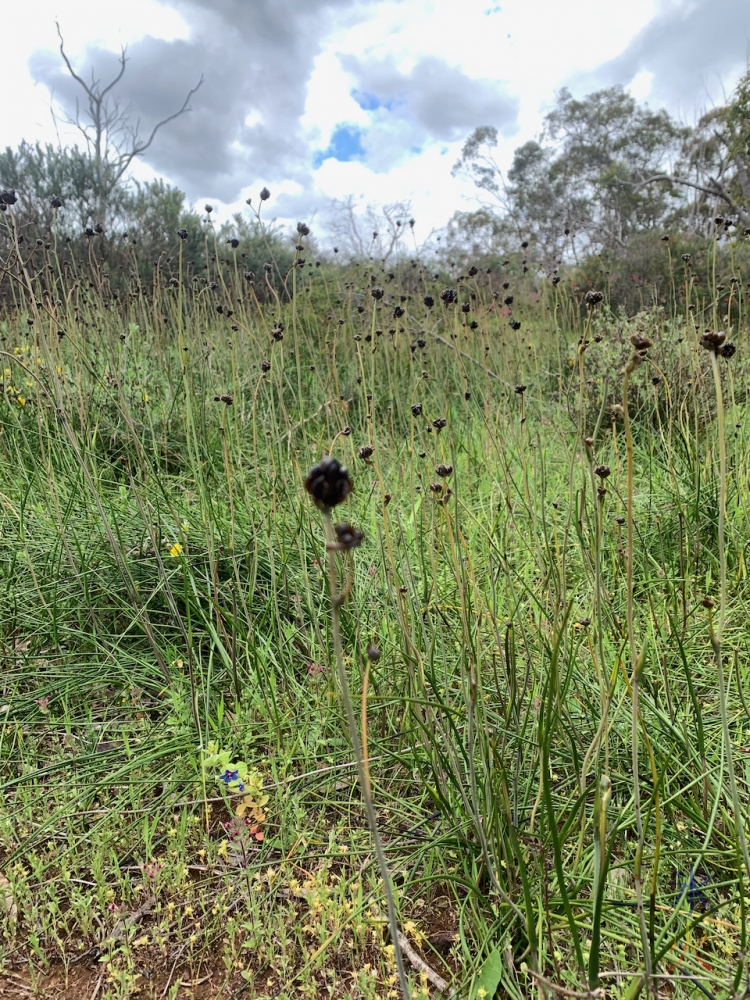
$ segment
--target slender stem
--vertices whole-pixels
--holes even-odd
[[[622,404],[626,445],[627,471],[627,546],[626,561],[627,621],[628,639],[632,677],[632,724],[631,733],[634,809],[638,842],[636,850],[634,873],[637,909],[643,949],[645,985],[648,992],[652,973],[651,950],[644,913],[641,868],[644,843],[644,832],[641,812],[638,755],[639,684],[643,663],[636,659],[633,613],[633,449],[628,407],[628,391],[630,375],[641,362],[640,355],[634,354],[626,367],[624,375]]]
[[[344,599],[338,591],[335,542],[333,526],[330,513],[326,511],[324,518],[332,617],[332,627],[335,657],[338,677],[345,709],[347,724],[354,754],[368,822],[386,896],[389,927],[401,989],[405,1000],[410,1000],[410,991],[399,939],[399,928],[391,878],[379,834],[372,793],[365,764],[360,738],[350,692],[343,654],[340,625],[340,608]]]

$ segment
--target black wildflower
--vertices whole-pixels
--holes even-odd
[[[339,549],[350,550],[358,547],[364,539],[364,533],[348,523],[340,523],[335,526],[335,531]]]
[[[326,513],[346,499],[353,487],[346,467],[341,465],[334,457],[327,456],[311,469],[304,482],[305,488],[319,509]]]

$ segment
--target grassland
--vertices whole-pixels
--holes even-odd
[[[5,265],[0,412],[0,620],[2,632],[0,877],[0,992],[96,998],[199,996],[387,998],[401,995],[383,881],[373,850],[333,648],[337,628],[393,892],[412,997],[437,996],[441,978],[457,997],[747,996],[747,851],[742,833],[750,786],[747,541],[750,537],[745,278],[728,256],[723,290],[708,254],[703,296],[690,283],[691,264],[674,264],[674,299],[627,320],[603,302],[512,263],[458,274],[418,260],[297,267],[274,287],[265,274],[246,281],[233,254],[194,278],[177,244],[150,286],[51,248],[18,245],[13,236]],[[323,517],[302,487],[309,468],[329,453],[348,466],[355,490],[334,514],[365,533],[360,547],[331,555],[347,599],[332,608]],[[705,329],[726,331],[738,349],[731,361],[699,345]]]

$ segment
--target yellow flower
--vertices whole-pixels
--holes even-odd
[[[479,999],[479,1000],[483,1000],[483,998],[487,996],[487,991],[483,987],[479,987],[476,994]]]
[[[26,406],[26,399],[22,396],[18,395],[16,399],[17,403],[22,406]]]
[[[174,558],[178,557],[182,552],[183,548],[179,542],[175,542],[169,550],[169,555]]]
[[[148,393],[143,393],[143,394],[142,398],[144,402],[148,403],[150,398]]]

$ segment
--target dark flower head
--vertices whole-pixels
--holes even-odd
[[[306,236],[309,235],[310,231],[309,227],[303,222],[298,222],[296,228],[297,232],[302,236]]]
[[[681,258],[685,264],[686,264],[690,263],[691,259],[691,254],[689,253],[682,253]]]
[[[368,659],[372,662],[376,662],[380,659],[382,654],[380,648],[376,644],[370,643],[367,648],[367,655]]]
[[[435,469],[436,474],[441,477],[445,478],[451,475],[453,469],[452,465],[448,464],[444,464],[440,463]]]
[[[590,290],[585,294],[584,299],[585,304],[590,308],[593,308],[602,302],[604,297],[603,292],[596,290]]]
[[[504,300],[504,304],[507,306],[511,306],[512,305],[514,300],[514,296],[509,294],[505,296]]]
[[[263,359],[260,364],[261,369],[264,373],[269,371],[271,367],[270,361]]]
[[[526,384],[520,384],[515,386],[514,392],[519,395],[523,395],[527,388]]]
[[[559,284],[562,278],[558,275],[554,275],[552,279],[552,284],[555,285]]]
[[[447,422],[445,418],[440,417],[432,421],[432,425],[438,433],[445,427]]]
[[[653,346],[653,342],[650,338],[638,333],[633,333],[630,338],[630,342],[636,351],[642,352],[647,350]]]
[[[371,290],[371,295],[375,300],[379,300],[383,298],[384,294],[384,289],[381,287],[373,287]]]
[[[368,462],[374,452],[374,447],[369,444],[363,446],[359,448],[358,455],[363,461]]]
[[[478,268],[475,266],[471,266],[468,272],[469,276],[473,277],[474,276],[478,273]]]
[[[51,200],[51,206],[55,209],[59,209],[63,204],[60,198],[54,195]]]
[[[602,479],[605,479],[611,475],[611,468],[607,465],[598,465],[594,470],[595,475]]]
[[[440,293],[440,298],[446,307],[456,302],[458,297],[457,289],[447,288]]]
[[[443,486],[440,482],[435,482],[430,484],[430,490],[435,493],[440,494],[443,492]]]
[[[529,247],[528,241],[523,241],[521,244],[521,248],[525,250]]]
[[[180,240],[183,241],[187,240],[188,236],[188,232],[186,228],[181,228],[177,230],[177,234]]]
[[[412,414],[416,417],[422,414],[422,403],[416,403],[411,406],[411,410]]]
[[[393,318],[397,319],[401,318],[405,312],[403,306],[397,305],[393,311]]]
[[[518,331],[521,327],[521,322],[518,320],[513,320],[509,324],[514,331]]]
[[[0,192],[0,203],[9,206],[15,204],[17,200],[15,189],[12,188],[5,190]]]
[[[426,295],[423,300],[425,305],[428,308],[432,308],[434,305],[434,299],[431,295]]]
[[[725,342],[720,348],[718,352],[721,356],[728,360],[733,357],[736,352],[736,345],[732,342]]]
[[[204,208],[207,214],[211,214],[213,210],[213,206],[206,204]]]
[[[364,533],[348,523],[340,523],[335,526],[335,533],[337,538],[338,546],[342,549],[351,550],[359,546],[364,539]]]
[[[267,187],[264,187],[261,191],[259,196],[261,201],[265,201],[270,198],[271,194]]]
[[[333,457],[327,456],[311,469],[304,482],[305,488],[319,509],[326,513],[346,499],[353,489],[347,468],[343,466]]]
[[[249,282],[253,282],[254,280],[254,272],[250,271],[246,271],[244,274],[245,280]]]
[[[227,240],[227,244],[231,246],[234,250],[235,249],[239,246],[239,239],[235,238],[231,238]]]
[[[91,238],[95,235],[94,230],[93,228],[89,227],[88,226],[85,230],[85,236],[89,238]]]
[[[726,334],[722,331],[711,332],[707,330],[700,339],[700,345],[708,351],[718,354],[726,339]]]

